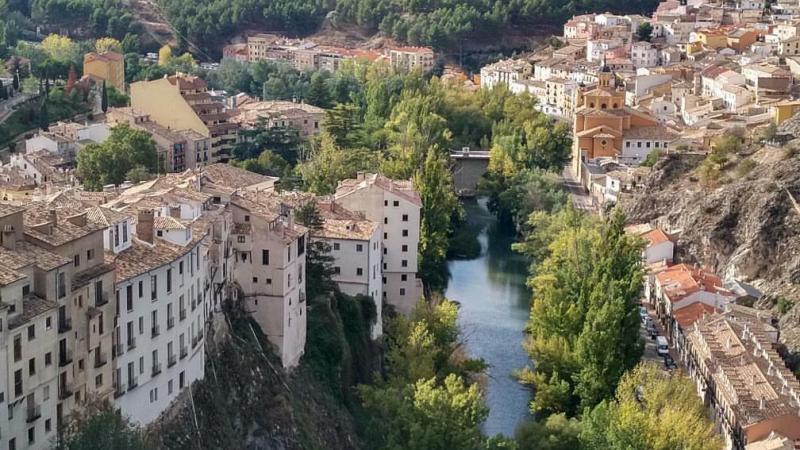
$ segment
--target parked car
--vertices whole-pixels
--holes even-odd
[[[640,307],[639,310],[640,319],[644,324],[649,317],[647,310],[645,307]]]
[[[668,354],[664,356],[664,365],[666,370],[672,370],[677,368],[677,365],[673,359],[669,354]]]
[[[669,355],[669,345],[667,339],[663,336],[656,336],[656,341],[657,353],[662,356]]]
[[[658,331],[653,323],[650,323],[647,329],[647,331],[651,339],[651,340],[655,340],[658,335]]]

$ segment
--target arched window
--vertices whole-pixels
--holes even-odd
[[[618,104],[616,103],[614,103],[613,106],[614,109],[617,109],[618,108]]]
[[[592,101],[589,106],[592,108],[596,107],[595,106],[595,105]]]
[[[603,103],[602,105],[601,103],[601,109],[607,109],[607,104]]]

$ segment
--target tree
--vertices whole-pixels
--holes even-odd
[[[74,88],[77,81],[77,74],[75,70],[74,65],[70,65],[70,71],[69,69],[68,79],[65,86],[64,91],[65,93],[70,94]]]
[[[41,48],[47,57],[54,62],[66,65],[67,64],[74,62],[78,59],[79,53],[78,45],[72,41],[69,37],[63,36],[56,34],[50,34],[41,42]]]
[[[152,173],[148,171],[146,167],[139,165],[133,168],[127,172],[126,176],[126,180],[134,183],[138,183],[150,180],[154,177]]]
[[[112,128],[109,138],[101,144],[89,144],[77,154],[77,171],[86,189],[97,191],[102,190],[103,186],[109,184],[117,185],[123,182],[132,169],[138,168],[139,174],[143,170],[149,173],[156,173],[158,169],[158,156],[154,142],[149,134],[145,131],[133,129],[128,124],[121,124]]]
[[[339,181],[356,176],[358,171],[376,171],[380,164],[380,154],[366,149],[353,149],[345,150],[336,145],[333,139],[327,132],[323,132],[313,146],[311,158],[300,165],[299,169],[306,187],[310,191],[320,195],[333,194]]]
[[[82,414],[72,415],[64,433],[62,447],[66,450],[101,450],[106,449],[127,450],[143,450],[147,448],[138,430],[109,405],[105,404],[96,405],[90,404]]]
[[[326,79],[321,72],[315,72],[311,77],[309,86],[305,98],[308,103],[323,108],[327,108],[330,106],[329,101],[329,90],[326,83]]]
[[[548,417],[544,420],[538,420],[525,423],[518,428],[515,435],[519,450],[578,450],[582,447],[579,438],[581,431],[581,424],[579,420],[572,418],[568,418],[563,414],[555,414]]]
[[[166,66],[170,61],[172,57],[172,51],[171,47],[167,44],[166,44],[160,48],[158,54],[158,66]]]
[[[640,41],[645,41],[649,42],[651,40],[653,29],[652,25],[648,22],[642,22],[638,27],[636,33],[637,39]]]
[[[12,86],[15,91],[19,91],[20,89],[19,73],[18,70],[15,70],[13,76],[12,82]]]
[[[443,267],[447,253],[449,242],[448,238],[451,231],[451,220],[454,214],[458,214],[460,210],[458,201],[454,193],[452,174],[443,157],[439,155],[438,150],[434,147],[428,150],[424,165],[416,174],[414,178],[414,185],[420,195],[422,206],[420,225],[419,258],[420,274],[430,289],[437,290],[443,287],[445,282]]]
[[[335,272],[333,267],[334,259],[330,254],[331,246],[323,240],[312,239],[308,244],[306,251],[306,288],[308,297],[313,300],[318,296],[328,292],[338,292],[338,285],[331,279]],[[297,222],[309,228],[313,233],[320,230],[324,226],[324,221],[319,212],[316,201],[312,199],[304,203],[294,211]]]
[[[101,109],[104,113],[107,112],[109,101],[108,92],[105,79],[102,83],[101,100]]]
[[[615,398],[602,402],[585,416],[580,438],[585,450],[669,450],[678,448],[704,450],[715,450],[723,447],[722,439],[714,432],[714,424],[707,416],[705,408],[696,395],[694,386],[690,379],[682,375],[666,373],[653,363],[643,363],[624,376],[617,389]]]
[[[122,44],[118,40],[111,37],[103,37],[95,40],[95,51],[100,54],[108,52],[113,52],[122,53]]]

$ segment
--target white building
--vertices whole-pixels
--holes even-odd
[[[646,241],[645,247],[642,252],[642,258],[645,265],[661,262],[671,263],[674,256],[674,243],[670,238],[663,230],[657,228],[649,231],[640,236]]]
[[[204,331],[207,311],[208,287],[207,261],[201,245],[205,235],[194,236],[184,245],[177,245],[154,236],[154,214],[152,210],[142,210],[137,213],[136,236],[128,247],[112,257],[117,272],[116,297],[119,305],[115,348],[117,356],[114,378],[114,404],[135,423],[145,425],[156,419],[184,389],[194,381],[204,377]],[[124,230],[131,226],[130,219],[115,222],[108,232],[112,233],[120,223]]]
[[[383,273],[382,264],[383,245],[380,225],[367,219],[363,215],[355,213],[334,202],[318,201],[317,206],[324,223],[319,230],[312,230],[311,235],[312,240],[321,240],[331,246],[330,256],[334,258],[333,264],[334,272],[333,279],[343,293],[350,295],[363,295],[372,297],[375,303],[377,320],[373,330],[373,339],[382,334]]]
[[[595,63],[601,61],[607,51],[623,46],[623,41],[620,39],[593,39],[587,41],[587,52],[586,59],[591,63]]]
[[[659,51],[651,43],[642,41],[632,44],[631,49],[631,60],[635,68],[652,67],[659,65]]]
[[[523,79],[530,75],[532,68],[531,64],[525,61],[516,59],[507,59],[482,67],[480,76],[481,86],[487,89],[491,89],[499,85],[503,85],[508,87],[515,82]]]
[[[382,229],[383,253],[384,299],[403,313],[409,313],[422,294],[420,281],[416,277],[418,261],[417,252],[420,236],[420,215],[422,202],[411,181],[393,180],[378,174],[369,174],[359,173],[356,179],[343,180],[339,183],[335,195],[335,200],[349,210],[363,214],[367,219],[380,224]]]
[[[661,126],[654,126],[650,127],[638,127],[629,129],[624,131],[622,139],[622,150],[619,156],[619,160],[625,164],[636,165],[641,164],[650,153],[655,150],[663,151],[667,151],[671,142],[677,139],[678,135],[665,127]]]
[[[250,313],[260,326],[265,334],[277,349],[284,367],[291,368],[296,366],[304,352],[306,337],[306,297],[305,282],[306,244],[308,240],[308,229],[294,222],[293,213],[290,207],[282,202],[280,195],[264,191],[246,191],[233,195],[230,202],[234,226],[231,235],[235,238],[233,249],[236,262],[232,270],[235,282],[241,290],[241,300],[246,312]]]

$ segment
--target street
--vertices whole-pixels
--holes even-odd
[[[595,210],[592,199],[588,192],[584,189],[580,182],[573,173],[569,165],[563,169],[562,174],[563,183],[573,202],[573,206],[577,209],[589,212],[595,212]]]

